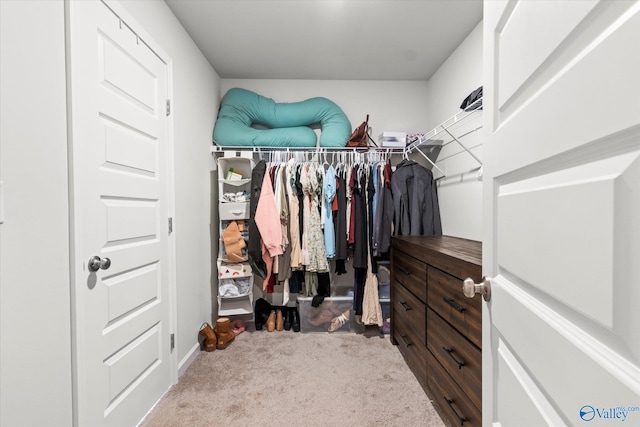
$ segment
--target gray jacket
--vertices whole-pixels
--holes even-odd
[[[391,186],[394,203],[394,235],[442,235],[442,230],[436,184],[432,172],[415,162],[408,160],[404,160],[397,165],[391,179]]]

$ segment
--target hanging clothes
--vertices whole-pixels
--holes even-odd
[[[274,257],[283,253],[282,248],[282,236],[280,226],[278,211],[271,181],[271,174],[265,173],[263,177],[262,189],[259,198],[255,215],[255,223],[262,237],[261,246],[262,259],[266,268],[266,279],[263,283],[263,289],[264,291],[269,285],[272,293],[275,280],[275,276],[272,273]]]
[[[334,225],[332,205],[336,194],[335,181],[336,183],[335,171],[332,165],[329,166],[325,174],[324,185],[324,189],[323,193],[325,202],[324,223],[324,239],[326,258],[333,259],[336,255],[336,247]]]
[[[248,259],[254,273],[262,279],[267,279],[267,267],[262,258],[261,237],[259,230],[255,222],[255,216],[261,192],[263,179],[266,171],[266,162],[261,160],[256,165],[252,171],[250,206],[249,219],[248,224],[249,238],[247,247],[248,255]]]
[[[367,182],[366,199],[367,221],[367,240],[368,266],[372,270],[374,274],[377,273],[378,269],[377,263],[373,255],[372,246],[374,225],[373,224],[374,216],[373,218],[374,206],[373,202],[375,198],[375,187],[373,178],[374,178],[373,170],[376,168],[373,165],[366,168],[367,173],[366,184]]]
[[[376,207],[374,222],[374,228],[372,248],[373,255],[377,257],[389,252],[390,248],[394,214],[394,209],[393,196],[391,190],[391,180],[392,172],[390,163],[379,164],[380,171],[379,176],[379,188],[377,192]]]
[[[346,215],[347,211],[347,187],[345,166],[342,164],[338,166],[337,173],[337,208],[335,220],[336,263],[336,274],[340,275],[346,273],[345,262],[347,258],[347,219]]]
[[[362,156],[353,156],[351,162],[341,159],[337,165],[323,164],[296,156],[284,162],[273,162],[268,165],[263,161],[258,162],[252,174],[252,200],[257,206],[250,206],[254,230],[263,244],[256,253],[255,239],[250,237],[251,249],[250,261],[259,277],[262,271],[265,280],[263,286],[281,285],[285,306],[289,301],[291,292],[314,298],[314,303],[319,304],[330,294],[331,280],[328,258],[335,259],[335,274],[346,274],[345,261],[352,257],[354,270],[353,303],[357,323],[382,325],[382,317],[377,295],[376,258],[388,252],[394,227],[395,201],[392,188],[399,187],[402,180],[395,181],[389,162],[368,161]],[[411,214],[416,190],[413,185],[413,162],[404,162],[397,167],[401,170],[411,169],[412,176],[404,182],[406,197],[404,208]],[[412,215],[408,215],[408,227],[411,231]]]
[[[391,179],[391,184],[394,203],[395,220],[394,225],[394,235],[441,235],[442,231],[436,185],[432,172],[415,162],[408,160],[404,160],[397,165]]]
[[[289,225],[289,238],[291,250],[290,261],[290,265],[293,270],[302,269],[301,241],[300,236],[300,205],[297,193],[296,180],[296,173],[297,165],[294,159],[290,159],[286,165],[286,180],[285,185],[289,206],[289,214],[290,218]]]
[[[367,270],[364,290],[362,308],[362,316],[361,320],[364,325],[376,325],[382,328],[384,319],[383,318],[381,306],[379,302],[378,283],[377,275],[372,272],[371,267]]]
[[[319,193],[320,186],[316,172],[316,165],[308,161],[303,167],[300,176],[300,180],[304,194],[303,213],[303,219],[302,258],[307,271],[312,272],[324,272],[328,271],[328,264],[324,247],[324,239],[320,224],[319,201]]]
[[[280,225],[282,237],[283,254],[277,257],[277,275],[278,282],[283,282],[291,276],[291,258],[290,229],[289,224],[290,220],[288,196],[286,190],[286,165],[279,165],[275,176],[276,180],[275,184],[276,204],[279,214]]]
[[[367,200],[367,185],[368,179],[367,168],[360,165],[356,165],[353,172],[354,184],[352,188],[352,205],[353,215],[352,224],[354,229],[353,238],[354,244],[353,267],[366,269],[369,263],[368,246],[368,223]]]
[[[256,225],[259,230],[264,245],[272,258],[283,253],[282,248],[282,234],[280,224],[280,216],[277,207],[270,176],[269,174],[264,174],[263,179],[262,188],[254,217]]]

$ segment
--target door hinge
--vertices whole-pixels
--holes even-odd
[[[171,216],[169,219],[168,217],[168,234],[170,235],[173,231],[173,221]]]
[[[169,99],[167,99],[166,102],[166,116],[169,116],[171,112],[171,103]]]
[[[170,350],[173,351],[175,347],[175,335],[173,332],[170,336]]]

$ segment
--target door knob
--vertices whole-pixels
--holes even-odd
[[[491,298],[491,283],[489,278],[484,278],[482,283],[476,284],[473,279],[468,278],[463,281],[463,292],[465,296],[469,298],[473,298],[477,294],[482,294],[485,301],[489,302]]]
[[[92,257],[91,257],[88,264],[88,268],[90,272],[95,272],[99,270],[100,269],[105,270],[109,268],[111,264],[111,263],[110,259],[105,257],[106,258],[102,259],[98,256],[94,256]]]

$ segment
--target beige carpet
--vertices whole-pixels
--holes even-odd
[[[252,426],[259,427],[304,425],[309,426],[444,426],[396,347],[392,346],[387,335],[382,338],[377,334],[333,333],[295,333],[291,331],[271,332],[257,331],[241,333],[227,349],[200,353],[179,380],[140,424],[145,427],[206,426]]]

